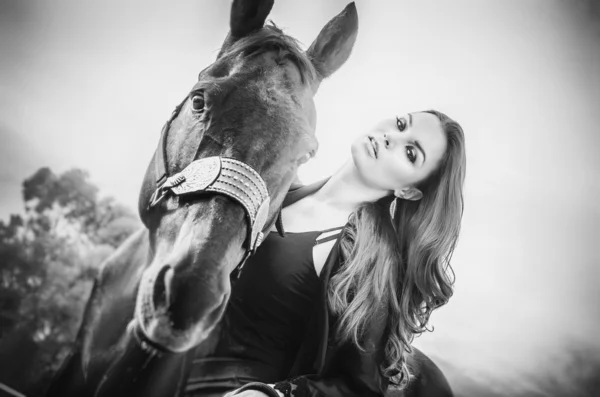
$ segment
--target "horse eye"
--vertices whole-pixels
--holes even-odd
[[[313,157],[312,154],[313,153],[307,153],[298,160],[298,165],[301,165],[306,163]]]
[[[194,95],[192,98],[192,106],[195,111],[203,111],[205,106],[205,104],[204,97],[201,95]]]

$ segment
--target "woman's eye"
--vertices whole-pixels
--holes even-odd
[[[194,95],[192,98],[192,106],[195,111],[203,111],[205,106],[205,104],[204,97],[201,95]]]
[[[406,127],[407,124],[406,119],[398,117],[396,117],[397,123],[397,127],[399,130],[400,131],[404,131]]]
[[[412,146],[406,146],[406,151],[407,157],[411,163],[415,163],[417,158],[417,154],[416,149]]]

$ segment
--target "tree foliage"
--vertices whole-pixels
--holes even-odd
[[[7,222],[0,221],[0,340],[14,333],[24,334],[37,345],[37,354],[29,359],[26,372],[20,381],[13,381],[13,385],[29,395],[40,394],[68,351],[75,338],[85,304],[94,278],[101,263],[129,235],[141,225],[136,215],[113,199],[98,197],[98,188],[90,182],[88,174],[80,169],[73,169],[56,176],[49,168],[42,168],[23,182],[24,215],[12,215]],[[0,376],[3,369],[0,365]]]

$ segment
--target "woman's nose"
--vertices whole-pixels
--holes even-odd
[[[398,144],[398,140],[402,138],[397,134],[390,134],[384,133],[383,137],[384,139],[384,143],[386,148],[391,148]]]

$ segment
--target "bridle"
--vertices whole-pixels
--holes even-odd
[[[169,175],[166,153],[167,136],[172,122],[179,114],[188,97],[186,97],[175,109],[170,118],[163,127],[154,159],[156,182],[157,187],[149,200],[148,209],[152,209],[167,196],[172,194],[178,196],[211,192],[228,196],[243,206],[249,226],[245,246],[245,254],[233,273],[238,277],[247,258],[254,253],[263,241],[264,233],[271,228],[276,221],[280,221],[280,216],[275,217],[265,228],[268,217],[270,202],[270,198],[266,184],[260,175],[250,166],[241,161],[227,157],[216,156],[194,160],[181,171],[173,175]]]

